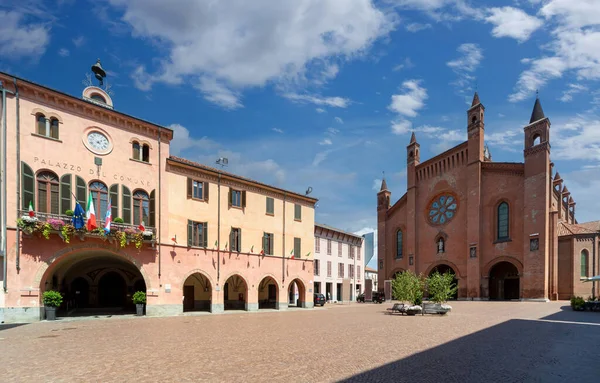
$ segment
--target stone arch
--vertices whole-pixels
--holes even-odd
[[[517,258],[510,256],[501,256],[495,258],[487,263],[482,269],[482,277],[486,278],[488,277],[492,267],[501,262],[508,262],[513,264],[517,269],[519,275],[523,275],[523,266],[521,262]]]
[[[446,260],[442,260],[437,262],[429,267],[428,270],[424,277],[428,277],[436,271],[436,270],[442,274],[448,271],[438,270],[441,268],[445,268],[453,270],[454,278],[453,282],[456,286],[457,290],[452,299],[456,299],[460,296],[465,296],[466,292],[464,288],[461,290],[462,285],[461,280],[460,271],[456,265]]]
[[[280,286],[273,274],[267,273],[262,276],[259,281],[256,287],[258,291],[258,309],[269,308],[279,308]],[[276,287],[273,289],[269,288],[272,284]]]
[[[223,301],[225,310],[248,310],[248,303],[250,287],[248,281],[241,272],[235,271],[227,275],[227,277],[223,279],[225,281],[223,285]],[[245,287],[243,292],[238,291],[241,286],[235,284],[241,283],[234,278],[239,278]],[[231,279],[231,285],[229,284]]]
[[[194,269],[184,275],[180,283],[183,299],[183,311],[212,311],[213,295],[213,288],[214,284],[211,277],[204,270],[198,269]],[[204,281],[198,278],[199,275]]]
[[[452,262],[448,260],[440,260],[433,263],[428,267],[426,273],[424,275],[429,276],[433,270],[439,266],[443,265],[448,266],[454,270],[456,276],[460,279],[464,278],[463,273],[462,275],[461,271],[457,265]]]
[[[291,277],[290,281],[287,285],[286,289],[286,293],[288,297],[288,303],[291,308],[295,306],[300,307],[307,307],[306,296],[307,283],[299,276]],[[296,291],[292,291],[292,287],[296,286],[298,295],[298,299],[291,302],[292,298],[292,294],[294,294],[294,300]]]
[[[394,269],[393,269],[390,274],[390,279],[394,279],[397,273],[398,274],[407,271],[404,268],[398,267]]]
[[[506,261],[498,261],[489,269],[488,290],[489,300],[511,300],[520,299],[521,295],[521,276],[517,268],[513,263]]]
[[[208,281],[211,287],[211,288],[216,285],[215,284],[213,280],[207,272],[201,269],[193,269],[186,273],[182,278],[180,282],[180,287],[182,290],[186,280],[192,275],[197,273],[203,275]]]

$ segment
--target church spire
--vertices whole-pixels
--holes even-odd
[[[416,143],[416,136],[414,131],[413,131],[411,136],[410,143],[411,144]]]
[[[477,91],[474,94],[474,95],[471,107],[475,106],[481,103],[480,102],[480,101]]]
[[[387,191],[388,189],[387,184],[385,178],[383,178],[382,181],[381,185],[380,192],[383,191]]]
[[[540,102],[539,97],[536,96],[536,98],[533,110],[531,116],[530,120],[530,124],[534,122],[538,121],[544,118],[545,118],[545,116]]]

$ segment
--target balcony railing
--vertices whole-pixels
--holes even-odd
[[[17,222],[17,226],[27,235],[39,234],[47,238],[52,234],[57,234],[67,243],[72,236],[77,236],[81,239],[86,237],[107,238],[112,242],[113,238],[120,242],[123,247],[133,241],[139,249],[142,243],[147,243],[154,246],[156,242],[156,228],[145,226],[143,232],[139,229],[139,225],[135,225],[111,222],[110,233],[104,232],[104,221],[97,219],[96,224],[97,228],[91,231],[87,231],[87,223],[85,218],[83,219],[84,225],[81,229],[77,230],[73,226],[72,221],[73,217],[67,215],[36,212],[33,218],[29,217],[29,212],[26,210],[19,210],[19,216]]]

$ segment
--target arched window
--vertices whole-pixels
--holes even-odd
[[[136,160],[140,160],[140,145],[139,143],[134,141],[132,145],[132,158]]]
[[[43,114],[39,113],[36,116],[36,118],[37,134],[45,136],[47,136],[46,127],[46,118]]]
[[[103,102],[101,103],[106,103],[106,102],[105,98],[101,95],[97,93],[93,93],[90,97],[92,99],[96,101]]]
[[[139,190],[134,192],[133,199],[133,215],[134,213],[133,222],[134,225],[138,225],[142,223],[149,224],[149,196],[145,191]]]
[[[541,136],[539,134],[535,134],[533,137],[533,146],[535,146],[541,143]]]
[[[142,147],[142,155],[141,160],[145,162],[149,162],[149,145],[145,144]]]
[[[60,138],[59,137],[59,122],[56,118],[52,118],[51,120],[50,118],[50,128],[49,137],[56,139]]]
[[[59,214],[60,207],[59,188],[59,179],[57,175],[49,171],[45,171],[38,174],[37,178],[38,200],[38,204],[37,211],[43,213]]]
[[[581,263],[580,268],[581,268],[580,272],[580,276],[583,277],[587,277],[588,275],[588,263],[589,255],[588,251],[584,249],[584,250],[581,251]]]
[[[108,188],[104,183],[96,181],[90,184],[90,192],[91,192],[96,215],[97,221],[103,221],[106,215],[108,204]]]
[[[505,202],[503,202],[498,205],[497,212],[497,240],[509,239],[509,205]]]
[[[400,259],[401,258],[403,257],[403,234],[401,230],[398,230],[397,235],[397,253],[396,258]]]

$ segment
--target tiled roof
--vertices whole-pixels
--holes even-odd
[[[530,124],[537,121],[541,120],[541,119],[545,118],[545,116],[539,100],[540,99],[536,97],[535,103],[534,106],[530,120]]]
[[[223,171],[219,169],[211,167],[192,161],[182,158],[174,156],[170,156],[169,159],[176,162],[194,167],[204,170],[212,172],[217,173],[237,179],[256,184],[256,185],[276,190],[283,193],[284,192],[306,200],[309,200],[315,203],[319,200],[317,199],[276,187],[257,181],[231,173]]]
[[[369,272],[376,273],[377,271],[377,270],[372,268],[368,266],[365,266],[364,272],[365,270],[365,272]]]
[[[325,224],[315,223],[315,227],[320,227],[328,230],[337,232],[350,236],[357,238],[361,240],[363,239],[362,235],[360,235],[348,232]]]
[[[594,222],[590,222],[583,224],[571,224],[564,222],[558,222],[558,236],[565,236],[585,234],[592,234],[600,232],[600,221],[596,221]]]

